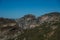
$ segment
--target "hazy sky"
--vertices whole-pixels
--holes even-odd
[[[19,18],[26,14],[33,14],[37,16],[43,15],[43,14],[51,12],[60,12],[60,0],[0,0],[0,17],[11,18]]]

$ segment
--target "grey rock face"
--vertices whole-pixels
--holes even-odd
[[[23,17],[17,20],[17,21],[19,25],[19,27],[21,27],[23,29],[28,29],[34,27],[35,27],[36,21],[36,19],[34,15],[29,14],[27,15],[26,15]]]

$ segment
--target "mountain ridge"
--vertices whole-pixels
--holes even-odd
[[[51,13],[45,14],[39,17],[37,17],[31,14],[28,14],[18,19],[14,20],[15,19],[4,18],[0,18],[0,40],[60,40],[59,36],[60,38],[60,33],[59,35],[60,31],[60,12],[53,12]]]

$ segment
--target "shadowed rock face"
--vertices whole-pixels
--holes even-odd
[[[18,36],[16,35],[20,35],[21,33],[21,32],[15,20],[13,19],[4,18],[0,18],[0,40],[9,40],[14,38]]]
[[[56,12],[51,12],[53,13],[49,13],[41,16],[37,18],[33,15],[31,14],[25,15],[25,16],[18,19],[17,20],[4,18],[0,18],[0,40],[60,40],[60,13]]]

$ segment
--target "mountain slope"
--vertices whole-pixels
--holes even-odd
[[[28,29],[24,30],[24,32],[22,36],[19,38],[23,38],[20,40],[60,40],[59,36],[60,38],[60,13],[56,12],[54,12],[52,13],[46,14],[38,18],[37,17],[37,21],[40,26],[36,26],[32,29]],[[19,39],[18,38],[18,40],[19,40]]]
[[[58,12],[54,12],[50,13],[43,15],[39,17],[35,17],[34,15],[30,14],[24,16],[16,20],[14,20],[11,22],[12,19],[10,20],[11,19],[7,20],[5,19],[1,20],[0,18],[0,40],[60,40],[60,13]],[[12,26],[11,27],[12,24],[16,24]],[[7,26],[2,26],[5,25],[6,24]],[[10,23],[10,24],[9,25],[9,23]],[[4,23],[5,23],[5,24],[4,24]]]

